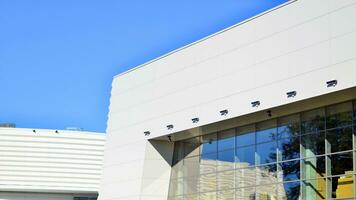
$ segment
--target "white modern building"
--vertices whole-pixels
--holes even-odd
[[[355,146],[356,52],[356,0],[295,0],[252,18],[117,76],[113,81],[103,169],[99,200],[171,200],[264,199],[355,199]]]
[[[0,200],[95,200],[97,199],[102,167],[105,138],[105,134],[81,131],[58,130],[7,128],[2,127],[0,130]]]

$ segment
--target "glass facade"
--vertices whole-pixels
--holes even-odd
[[[97,200],[97,197],[74,197],[73,200]]]
[[[355,199],[355,160],[356,109],[356,103],[351,101],[265,121],[184,140],[175,142],[174,154],[169,193],[169,199],[174,200],[253,200],[297,200],[302,199],[309,200],[332,199]]]

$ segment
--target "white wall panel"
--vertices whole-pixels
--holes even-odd
[[[338,37],[337,37],[330,41],[331,57],[331,62],[332,64],[336,64],[350,59],[356,58],[356,31],[355,31],[348,34]]]
[[[356,30],[356,24],[355,20],[348,20],[351,19],[355,19],[356,17],[356,1],[353,2],[355,3],[350,6],[345,7],[330,14],[330,26],[331,36],[333,37],[347,33]]]
[[[351,5],[356,3],[356,0],[329,0],[330,2],[330,8],[336,10],[342,8],[347,7]]]

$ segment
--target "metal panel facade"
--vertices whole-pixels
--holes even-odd
[[[185,48],[139,67],[127,73],[114,77],[107,133],[108,132],[103,175],[99,200],[126,199],[167,199],[168,186],[171,167],[169,161],[162,156],[161,148],[166,148],[166,154],[173,154],[173,147],[165,147],[153,144],[147,140],[205,125],[292,103],[356,86],[356,20],[356,0],[296,0],[246,22],[232,27]],[[338,80],[338,87],[325,87],[328,80]],[[297,97],[287,99],[286,92],[297,91]],[[229,109],[228,115],[222,117],[218,111]],[[260,101],[260,106],[256,107],[251,106],[252,101]],[[191,119],[199,116],[199,123],[192,123]],[[168,124],[174,124],[174,129],[166,130]],[[144,131],[150,131],[150,136],[144,137]],[[160,173],[154,173],[158,168]]]

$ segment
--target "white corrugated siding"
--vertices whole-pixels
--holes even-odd
[[[28,191],[72,193],[97,193],[101,175],[103,157],[103,153],[105,141],[105,134],[73,131],[59,131],[56,134],[54,130],[37,130],[34,133],[32,129],[6,128],[0,128],[0,191]]]

